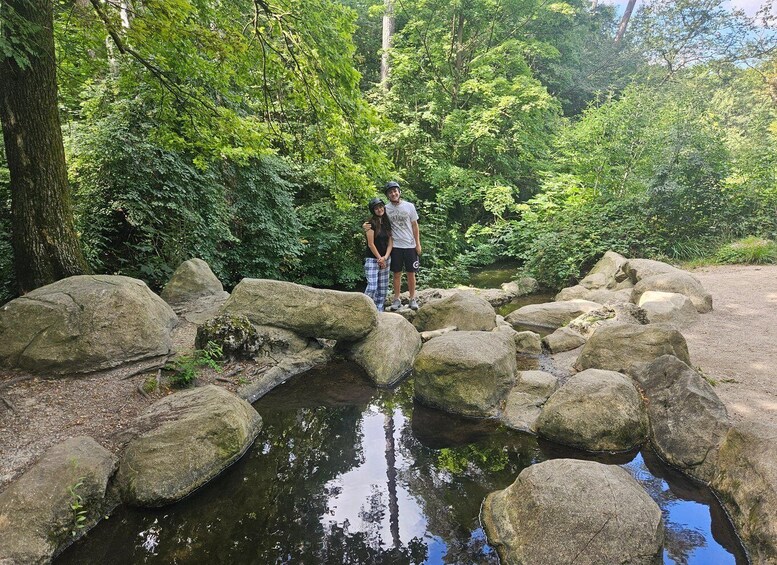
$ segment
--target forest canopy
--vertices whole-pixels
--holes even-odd
[[[753,16],[715,0],[643,0],[628,19],[611,5],[587,0],[403,0],[110,0],[10,0],[0,5],[0,107],[6,151],[0,153],[0,301],[31,289],[19,272],[35,252],[19,233],[41,227],[23,213],[23,191],[34,200],[43,184],[21,174],[11,115],[23,111],[35,115],[35,98],[19,99],[19,80],[45,60],[45,41],[52,37],[56,79],[51,88],[64,156],[47,149],[37,167],[45,169],[48,159],[64,159],[59,192],[88,271],[137,277],[158,290],[181,261],[195,256],[206,260],[228,288],[244,277],[278,278],[323,287],[353,288],[362,280],[363,219],[368,215],[366,204],[390,178],[400,181],[404,196],[418,206],[424,252],[421,285],[445,285],[466,281],[470,269],[505,260],[552,288],[573,282],[609,249],[628,255],[677,260],[711,255],[724,244],[749,236],[777,239],[777,42],[775,11],[768,2]]]

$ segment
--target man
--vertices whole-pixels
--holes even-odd
[[[415,298],[416,284],[416,272],[420,269],[419,257],[421,253],[420,234],[417,220],[418,216],[414,205],[401,199],[400,184],[395,181],[389,181],[385,186],[384,191],[389,201],[385,208],[385,212],[389,218],[392,227],[393,247],[391,254],[391,270],[393,274],[393,299],[390,309],[396,311],[401,307],[400,295],[402,271],[407,272],[407,283],[410,301],[408,306],[414,310],[418,310],[418,304]]]

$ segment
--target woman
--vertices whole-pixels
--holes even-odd
[[[375,303],[378,311],[383,312],[388,289],[390,257],[393,246],[393,241],[391,233],[391,225],[388,217],[385,213],[385,202],[379,198],[373,198],[368,205],[372,216],[367,222],[369,226],[365,233],[367,243],[364,266],[367,285],[365,292]]]

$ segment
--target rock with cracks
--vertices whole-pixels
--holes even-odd
[[[0,494],[0,564],[49,563],[56,552],[99,520],[106,510],[105,496],[108,481],[115,468],[115,457],[90,437],[75,437],[51,447],[36,464]]]
[[[363,368],[371,380],[378,386],[393,386],[412,370],[414,360],[422,345],[421,337],[413,325],[400,315],[393,313],[379,313],[377,326],[367,337],[353,345],[348,352],[348,356]]]
[[[590,451],[625,451],[643,443],[648,433],[648,415],[640,394],[628,376],[612,371],[588,369],[572,377],[546,401],[535,427],[539,435],[555,442]]]
[[[503,563],[520,564],[610,564],[657,565],[661,563],[664,535],[664,527],[660,508],[628,472],[617,466],[572,459],[555,459],[530,466],[522,471],[514,483],[505,489],[488,495],[483,505],[481,516],[489,541],[496,549]]]
[[[366,336],[377,324],[377,310],[371,300],[362,293],[317,289],[288,282],[265,279],[253,279],[245,278],[237,285],[222,309],[222,313],[245,314],[254,324],[274,326],[290,330],[302,336],[337,340],[356,341]]]
[[[222,388],[212,385],[173,394],[155,403],[137,420],[137,427],[143,431],[128,444],[117,474],[117,482],[124,502],[136,506],[157,507],[180,500],[216,476],[239,458],[251,444],[261,428],[261,418],[250,404]]]
[[[0,361],[5,365],[37,373],[86,373],[115,367],[123,364],[167,355],[171,348],[171,330],[178,318],[168,304],[150,290],[142,281],[122,276],[94,275],[82,275],[67,278],[37,289],[4,305],[0,310]]]
[[[665,460],[689,475],[708,483],[714,476],[719,448],[731,425],[725,407],[709,384],[696,371],[672,355],[665,355],[653,362],[637,375],[637,380],[646,395],[651,426],[651,440],[658,454]]]

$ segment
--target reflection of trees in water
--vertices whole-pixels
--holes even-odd
[[[394,391],[375,391],[351,365],[336,364],[328,371],[313,372],[275,390],[256,405],[265,422],[254,448],[230,470],[186,500],[158,511],[121,510],[97,527],[74,549],[65,553],[58,563],[110,562],[115,563],[190,563],[213,562],[238,563],[419,563],[444,551],[444,562],[493,563],[498,560],[487,544],[479,523],[480,506],[486,494],[510,485],[524,467],[552,457],[602,458],[590,455],[572,454],[565,448],[536,442],[533,437],[500,429],[490,421],[461,419],[412,404],[412,382],[406,382]],[[366,458],[361,427],[369,403],[382,412],[383,428],[373,440],[384,442],[379,456],[385,458],[386,475],[369,478],[387,488],[374,487],[356,518],[361,524],[324,520],[332,500],[350,487],[333,481],[364,463]],[[686,563],[695,549],[704,545],[705,537],[693,529],[668,522],[668,509],[680,498],[710,504],[696,485],[669,477],[670,489],[663,481],[666,470],[645,453],[645,466],[632,469],[661,508],[667,525],[667,553],[678,563]],[[400,502],[405,491],[414,497],[426,521],[428,536],[403,542],[400,537]],[[138,533],[152,527],[160,530],[156,557],[141,548]],[[625,464],[633,455],[611,455],[604,463]],[[382,531],[388,514],[388,532]]]
[[[533,438],[499,429],[491,423],[480,420],[463,420],[416,405],[411,426],[405,426],[400,435],[401,449],[413,463],[401,471],[401,479],[418,500],[428,521],[427,530],[447,545],[446,562],[467,563],[497,563],[497,558],[480,531],[479,514],[482,501],[489,492],[503,488],[513,482],[521,470],[540,455]],[[431,443],[433,447],[424,444]]]

